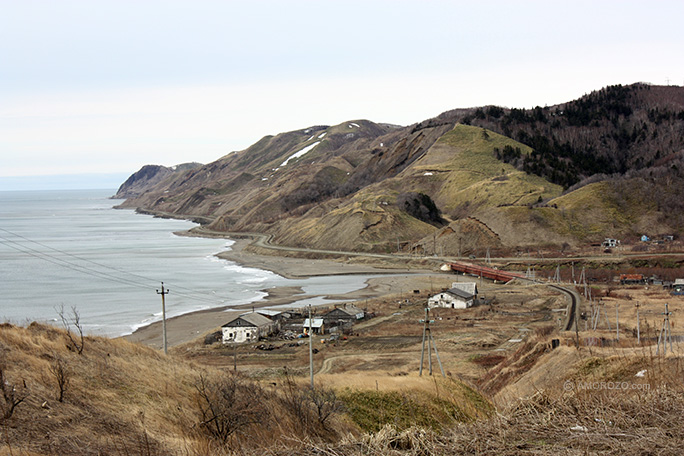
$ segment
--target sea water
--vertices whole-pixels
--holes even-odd
[[[71,319],[76,311],[85,330],[91,334],[113,336],[126,334],[161,318],[161,281],[169,294],[165,295],[167,317],[209,308],[244,305],[263,299],[267,294],[264,290],[278,286],[301,286],[304,291],[301,304],[322,304],[325,298],[310,298],[311,294],[340,294],[363,288],[369,276],[320,277],[298,280],[289,280],[271,272],[243,266],[216,258],[215,253],[229,249],[233,242],[225,239],[212,239],[178,236],[172,233],[189,229],[196,225],[187,221],[156,218],[129,210],[113,209],[120,201],[109,199],[113,190],[0,192],[0,321],[23,325],[35,321],[61,324],[60,313]]]

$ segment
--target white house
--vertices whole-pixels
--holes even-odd
[[[258,313],[253,312],[246,314],[240,315],[222,326],[222,339],[223,343],[239,343],[257,341],[261,337],[265,337],[271,334],[275,326],[273,321],[267,317]]]
[[[456,288],[455,287],[432,296],[428,300],[428,307],[430,308],[441,307],[446,308],[463,309],[471,307],[473,305],[474,295],[465,291]]]
[[[302,324],[303,332],[304,334],[308,334],[310,329],[315,334],[323,334],[324,330],[324,318],[312,318],[310,323],[307,317]]]
[[[620,241],[616,239],[610,238],[605,238],[602,244],[603,249],[604,248],[615,248],[619,246],[620,245]]]

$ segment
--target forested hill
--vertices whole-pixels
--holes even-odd
[[[653,86],[645,84],[635,84],[627,86],[615,85],[591,93],[577,100],[556,106],[530,109],[507,109],[497,106],[482,107],[468,112],[458,111],[442,114],[446,117],[453,117],[462,123],[484,127],[503,134],[531,147],[534,151],[528,156],[523,156],[514,150],[501,151],[500,158],[520,169],[544,177],[567,188],[595,174],[624,174],[651,168],[667,167],[680,170],[684,149],[684,88],[675,86]]]

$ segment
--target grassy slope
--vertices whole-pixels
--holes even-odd
[[[187,363],[170,362],[154,350],[124,341],[88,336],[82,356],[67,349],[68,340],[64,331],[35,323],[26,328],[5,326],[0,329],[0,361],[4,367],[5,379],[15,385],[25,385],[30,396],[18,406],[9,420],[5,444],[8,448],[28,450],[41,454],[94,454],[99,451],[112,454],[116,451],[137,453],[147,446],[157,451],[167,448],[182,448],[190,443],[189,431],[197,420],[193,410],[193,382],[196,374]],[[66,367],[70,381],[63,403],[57,401],[58,389],[55,377],[49,369],[60,358]]]
[[[343,249],[376,250],[392,250],[398,241],[410,240],[415,241],[431,234],[436,228],[409,216],[394,205],[397,195],[408,190],[429,194],[446,215],[465,205],[476,207],[495,207],[502,204],[525,204],[536,202],[539,197],[547,198],[559,195],[561,191],[560,187],[549,183],[539,177],[526,174],[496,159],[493,149],[508,145],[521,148],[524,153],[530,153],[529,148],[495,133],[487,132],[486,139],[482,128],[459,125],[443,137],[419,159],[397,176],[362,189],[349,200],[332,202],[326,209],[314,209],[304,217],[283,222],[278,233],[278,240],[282,243]]]
[[[360,429],[373,430],[393,422],[402,428],[412,425],[411,416],[421,416],[419,424],[440,428],[491,414],[491,404],[476,391],[457,380],[443,379],[438,384],[431,378],[415,379],[396,393],[378,392],[373,388],[351,385],[340,394],[350,413],[333,416],[322,426],[307,388],[280,375],[266,379],[266,387],[246,378],[208,368],[201,368],[173,355],[165,356],[155,350],[119,339],[87,337],[82,355],[70,349],[66,331],[35,323],[26,328],[5,324],[0,327],[0,368],[7,387],[26,397],[7,420],[0,417],[0,454],[45,455],[133,454],[148,455],[233,455],[229,447],[253,454],[264,454],[263,447],[283,447],[295,452],[299,441],[306,447],[315,442],[335,441],[345,434],[358,435]],[[200,373],[211,381],[229,381],[234,378],[246,387],[236,394],[257,391],[247,405],[250,411],[259,411],[258,420],[243,427],[225,447],[202,431],[197,395]],[[59,389],[50,368],[59,359],[67,369],[69,382],[63,402],[57,402]],[[227,416],[242,416],[240,412],[228,407]],[[326,390],[319,381],[318,391],[324,395]],[[5,408],[5,400],[0,396],[1,413]]]
[[[422,178],[435,193],[434,198],[441,210],[455,218],[471,214],[500,236],[501,243],[508,246],[570,243],[600,241],[603,237],[633,235],[641,231],[653,231],[657,215],[647,203],[647,195],[641,195],[638,185],[629,192],[620,191],[615,183],[607,181],[588,185],[565,195],[561,194],[562,188],[537,176],[524,173],[496,159],[493,150],[507,145],[520,148],[523,154],[530,153],[529,148],[510,139],[477,127],[458,125],[443,137],[407,174],[407,178],[417,181]],[[458,224],[452,227],[456,233],[453,237],[465,237]],[[442,242],[454,244],[447,236]],[[545,204],[536,206],[541,197]],[[485,242],[479,237],[477,243]]]
[[[501,150],[506,146],[519,147],[523,154],[530,154],[529,148],[508,138],[480,128],[462,125],[457,125],[454,129],[442,137],[437,143],[413,168],[411,174],[414,178],[421,175],[426,178],[441,181],[438,191],[434,198],[442,210],[448,214],[458,207],[466,203],[487,207],[509,204],[527,204],[536,202],[540,196],[544,199],[561,194],[561,188],[533,175],[528,175],[497,159],[494,150],[497,148]],[[433,176],[424,176],[428,172],[433,172]]]

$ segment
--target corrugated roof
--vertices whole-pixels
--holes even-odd
[[[228,326],[232,323],[239,319],[241,319],[254,326],[257,327],[265,326],[270,324],[273,322],[268,318],[255,312],[251,312],[253,313],[244,314],[237,317],[222,326]]]
[[[452,288],[456,289],[460,289],[464,291],[473,295],[473,296],[477,294],[477,283],[475,282],[453,282],[452,284]]]
[[[463,290],[456,288],[452,288],[446,291],[448,293],[466,300],[474,298],[474,295]]]
[[[327,313],[331,313],[337,310],[342,311],[347,314],[351,316],[355,316],[359,314],[364,314],[364,311],[355,306],[351,304],[347,304],[343,306],[337,307],[329,312]]]

